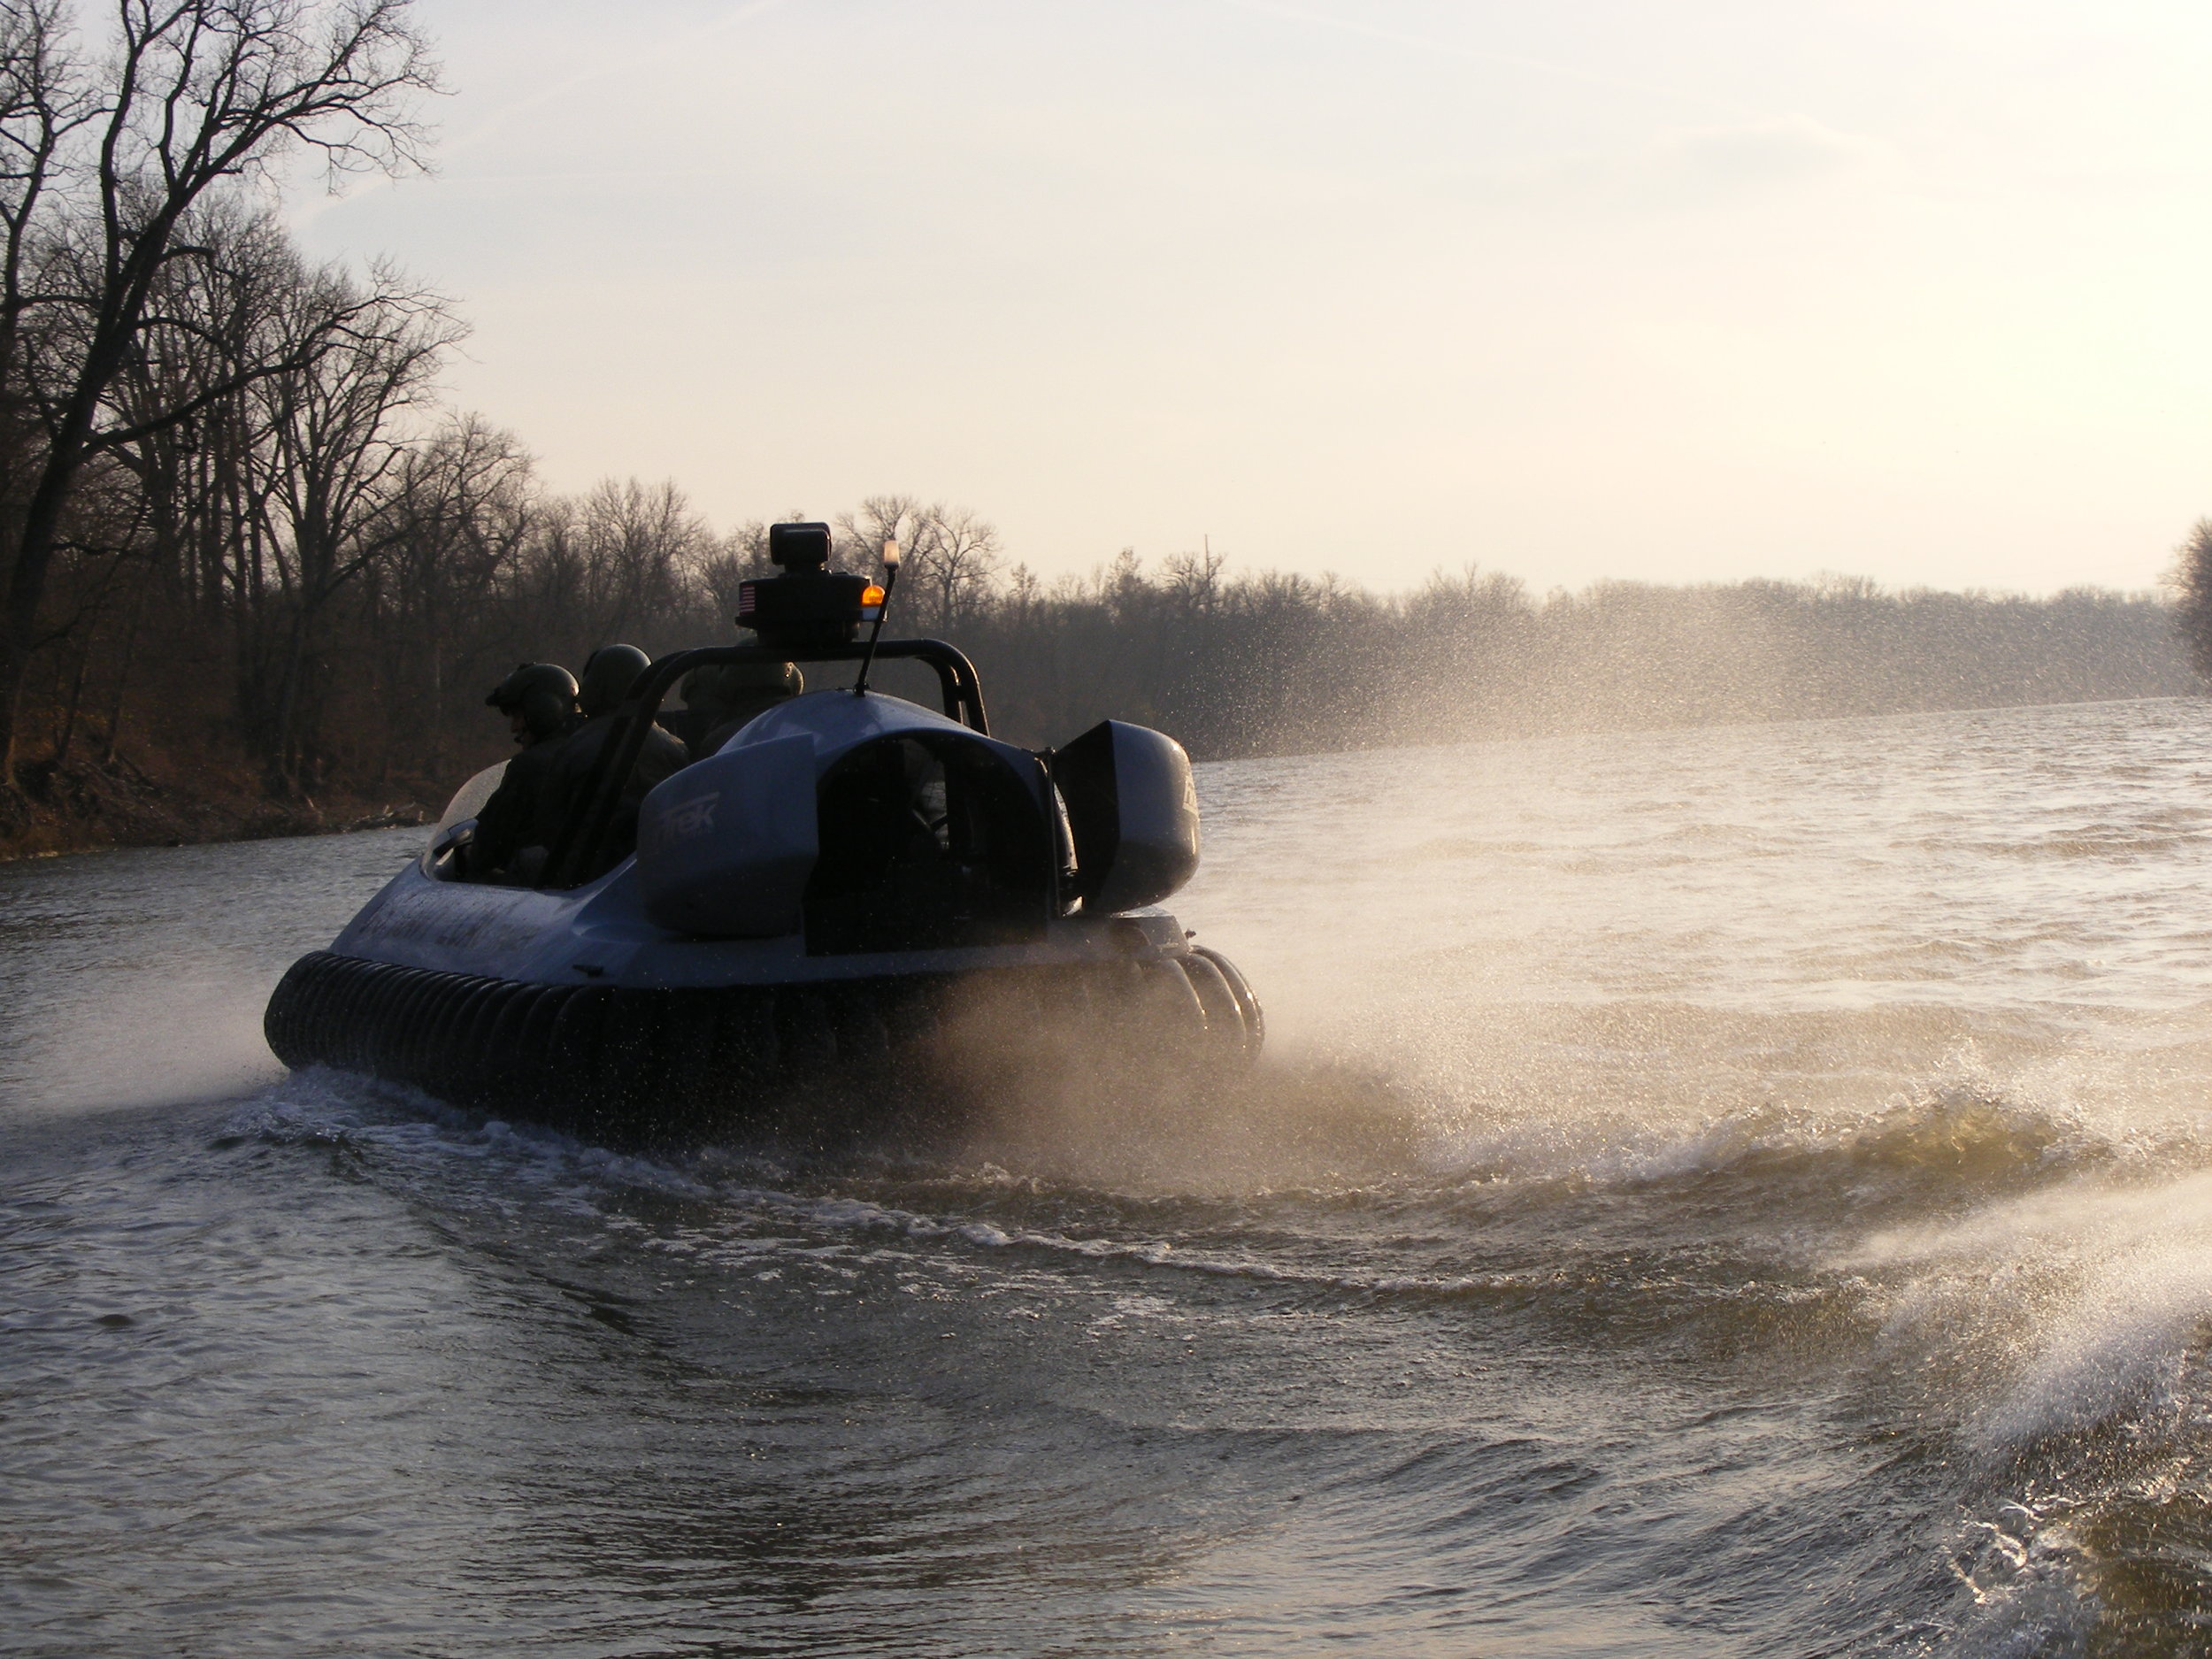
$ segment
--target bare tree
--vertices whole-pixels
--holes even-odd
[[[970,509],[933,504],[923,518],[913,554],[915,573],[933,596],[935,625],[949,634],[958,630],[987,596],[999,566],[1001,545],[996,527]]]
[[[206,199],[189,214],[180,231],[199,254],[165,264],[150,302],[147,325],[136,335],[109,397],[117,419],[136,434],[108,452],[136,476],[146,502],[154,568],[212,633],[221,630],[230,602],[258,602],[260,569],[246,567],[239,526],[259,518],[273,480],[268,468],[253,464],[265,439],[265,411],[235,389],[210,402],[204,394],[232,380],[236,365],[257,361],[283,344],[284,311],[309,278],[275,214],[228,195]],[[164,411],[190,406],[196,411],[181,420],[164,421]]]
[[[1221,599],[1222,576],[1228,562],[1225,555],[1212,553],[1209,543],[1201,552],[1170,556],[1164,563],[1168,589],[1177,597],[1187,614],[1211,615],[1217,608]]]
[[[705,525],[672,480],[650,487],[634,479],[603,480],[578,503],[576,529],[583,580],[579,619],[589,636],[578,642],[586,649],[636,635],[654,636],[686,605],[690,588],[710,555],[711,539]]]
[[[33,299],[25,284],[65,142],[95,116],[96,102],[68,49],[65,0],[24,0],[0,4],[0,502],[8,509],[7,540],[12,541],[27,482],[25,475],[36,447],[36,425],[29,419],[22,358],[24,323]]]
[[[878,557],[886,541],[895,541],[903,548],[913,546],[919,526],[929,511],[918,497],[895,493],[868,496],[855,511],[839,515],[834,521],[843,555],[867,565]]]
[[[474,416],[452,417],[427,442],[403,449],[373,538],[386,550],[365,574],[377,591],[371,607],[386,706],[395,718],[384,726],[381,772],[417,765],[436,777],[444,775],[457,688],[471,672],[507,657],[498,627],[500,600],[538,518],[529,457],[515,436]],[[467,712],[480,715],[477,690],[465,696]]]
[[[856,511],[835,520],[847,557],[866,565],[879,557],[886,541],[896,541],[902,548],[916,626],[951,633],[968,621],[987,596],[999,566],[1000,543],[995,527],[970,510],[940,503],[925,504],[917,497],[895,493],[866,497]]]
[[[49,0],[0,0],[0,14],[39,50],[19,54],[18,96],[0,96],[0,111],[15,108],[16,148],[35,157],[47,124],[56,130],[41,162],[0,179],[0,227],[18,220],[26,252],[36,252],[48,204],[66,214],[52,241],[76,234],[51,271],[81,278],[67,289],[19,295],[18,316],[35,307],[65,307],[73,326],[50,331],[51,355],[25,376],[43,438],[9,549],[11,567],[0,613],[0,785],[11,789],[18,757],[17,712],[66,500],[89,457],[136,439],[149,424],[180,421],[254,377],[261,365],[242,364],[193,402],[126,423],[116,418],[110,394],[142,330],[165,265],[196,253],[177,235],[188,212],[219,184],[254,173],[293,145],[318,149],[334,171],[414,165],[421,136],[408,117],[415,95],[434,88],[435,71],[403,0],[116,0],[114,45],[96,75],[65,54],[60,6]]]
[[[2165,581],[2174,599],[2175,621],[2193,667],[2200,678],[2212,681],[2212,518],[2199,518],[2176,553],[2176,564]]]
[[[436,295],[406,292],[390,273],[380,272],[372,291],[332,269],[305,276],[286,295],[278,317],[282,334],[260,357],[299,365],[259,378],[251,390],[267,437],[268,501],[275,518],[268,542],[285,603],[279,621],[282,641],[266,692],[249,711],[267,723],[261,747],[272,767],[271,785],[294,793],[319,784],[328,612],[335,597],[390,546],[396,529],[382,513],[417,435],[406,418],[426,397],[444,353],[465,332]]]
[[[1001,545],[996,527],[971,510],[941,503],[926,505],[916,496],[893,493],[865,497],[857,510],[834,520],[846,556],[863,562],[873,561],[887,541],[896,541],[904,551],[907,581],[916,592],[917,624],[950,633],[970,619],[989,595],[1000,565]]]

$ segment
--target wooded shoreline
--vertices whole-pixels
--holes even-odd
[[[201,845],[422,825],[433,820],[437,809],[412,801],[392,803],[345,794],[291,803],[273,801],[230,780],[212,779],[197,787],[159,780],[120,757],[107,765],[84,760],[36,777],[27,823],[15,833],[0,837],[0,862],[127,848]]]
[[[1171,732],[1200,760],[1602,732],[2193,695],[2200,689],[2170,606],[2158,598],[2080,589],[2043,599],[1924,592],[1896,594],[1852,580],[1671,588],[1613,582],[1534,602],[1510,578],[1470,571],[1395,597],[1279,572],[1231,578],[1217,560],[1170,559],[1156,575],[1127,556],[1051,588],[984,565],[966,584],[920,593],[899,631],[949,634],[979,662],[995,732],[1033,748],[1066,741],[1102,717],[1133,719]],[[387,682],[390,704],[366,698],[338,722],[314,793],[277,785],[217,699],[118,700],[124,720],[73,754],[57,745],[21,772],[29,811],[0,834],[0,859],[107,847],[259,839],[428,821],[463,778],[511,751],[503,726],[482,703],[483,690],[520,654],[580,662],[590,644],[628,636],[664,650],[733,634],[718,611],[721,575],[759,567],[749,526],[700,560],[664,562],[663,606],[613,618],[588,606],[520,605],[558,648],[529,652],[520,616],[455,657],[440,697]],[[868,525],[848,519],[850,562],[859,563]],[[881,688],[927,699],[891,665]],[[186,635],[167,660],[188,674],[193,641]],[[404,730],[419,741],[411,757],[395,741]]]

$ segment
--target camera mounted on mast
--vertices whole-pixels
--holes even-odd
[[[781,575],[741,582],[736,624],[755,632],[762,648],[791,655],[852,644],[867,613],[869,591],[874,585],[865,577],[827,569],[833,548],[832,527],[826,523],[777,523],[769,528],[769,557],[782,572]]]

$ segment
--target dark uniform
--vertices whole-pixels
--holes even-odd
[[[526,746],[510,760],[501,783],[480,812],[471,844],[469,866],[487,876],[503,872],[527,879],[538,874],[538,869],[524,867],[534,863],[540,867],[562,824],[553,787],[557,756],[567,738],[564,733]],[[537,853],[534,861],[521,858],[526,849]]]
[[[685,702],[680,734],[687,741],[692,759],[703,759],[718,752],[724,743],[759,714],[803,690],[805,680],[795,664],[728,664],[696,670],[682,684]]]
[[[657,725],[650,727],[618,799],[609,836],[602,843],[602,857],[584,879],[592,879],[634,850],[639,809],[649,789],[690,762],[684,744]],[[603,718],[588,720],[550,749],[550,772],[543,795],[555,812],[556,833],[570,815],[585,810],[595,765],[609,743],[617,740],[621,722]]]
[[[585,719],[556,746],[543,794],[556,831],[588,809],[595,768],[609,743],[616,740],[621,722],[611,718],[649,664],[649,657],[635,647],[619,644],[600,648],[586,663],[578,699]],[[601,841],[599,859],[582,876],[593,879],[634,849],[638,811],[646,793],[690,760],[684,744],[657,725],[649,728],[636,762],[623,786],[607,835]]]
[[[524,747],[508,764],[501,782],[479,813],[465,859],[468,875],[476,879],[534,880],[561,823],[552,795],[557,751],[581,720],[576,710],[577,680],[557,664],[523,664],[487,697],[487,703],[508,714]]]

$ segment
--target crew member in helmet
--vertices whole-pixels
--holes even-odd
[[[744,726],[778,703],[800,694],[804,688],[803,676],[794,663],[724,664],[695,670],[682,681],[681,692],[685,706],[680,733],[687,741],[690,756],[695,761],[713,755]]]
[[[621,725],[612,718],[651,661],[642,650],[625,643],[600,648],[586,662],[578,698],[582,720],[559,745],[552,758],[551,797],[558,803],[561,819],[587,807],[596,763]],[[639,807],[649,789],[690,761],[684,744],[657,724],[650,727],[620,795],[610,835],[601,843],[599,867],[585,872],[585,879],[595,876],[634,849]]]
[[[563,742],[579,726],[578,682],[565,668],[554,664],[522,664],[490,692],[486,703],[505,713],[520,751],[509,761],[501,782],[480,812],[465,862],[471,879],[527,882],[539,875],[560,822],[552,797],[556,756]]]
[[[587,659],[580,681],[579,707],[586,721],[598,720],[617,709],[650,664],[650,656],[637,647],[619,643],[598,648]]]

